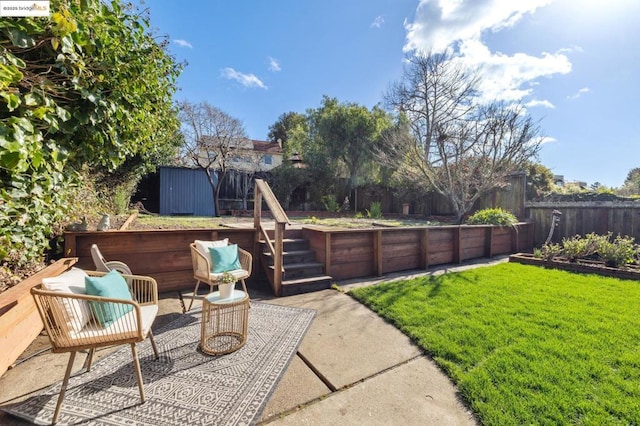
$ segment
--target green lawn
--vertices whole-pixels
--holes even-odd
[[[460,272],[388,283],[354,290],[350,293],[403,330],[449,374],[478,418],[486,425],[563,424],[603,425],[618,424],[640,424],[640,282],[577,274],[510,263]]]

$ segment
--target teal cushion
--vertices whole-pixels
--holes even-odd
[[[86,294],[90,295],[129,300],[133,300],[126,281],[122,275],[116,270],[113,270],[101,277],[85,277],[86,290]],[[104,328],[125,314],[133,310],[133,306],[126,304],[107,302],[95,302],[91,301],[90,305],[95,318]]]
[[[238,255],[238,248],[237,243],[222,247],[210,247],[209,249],[212,259],[212,273],[221,273],[227,271],[238,269],[241,269],[241,266]]]

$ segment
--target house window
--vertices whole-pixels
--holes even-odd
[[[271,165],[272,163],[272,157],[271,155],[268,155],[264,156],[264,163],[268,165]]]

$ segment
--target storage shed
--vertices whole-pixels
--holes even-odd
[[[215,209],[213,199],[213,193],[205,171],[201,169],[193,169],[176,167],[163,166],[159,168],[160,182],[160,197],[159,213],[162,215],[182,215],[205,216],[215,216]],[[217,173],[214,171],[214,177],[217,183]]]

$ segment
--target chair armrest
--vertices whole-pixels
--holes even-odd
[[[248,252],[238,247],[238,254],[240,263],[243,269],[247,271],[249,276],[251,275],[252,269],[252,255]]]
[[[207,281],[209,277],[209,274],[212,269],[211,265],[208,258],[196,248],[195,243],[190,244],[191,251],[193,271],[195,279],[198,279],[203,281]]]
[[[157,283],[154,278],[148,276],[121,274],[127,282],[131,294],[134,300],[141,305],[158,304],[158,296]],[[106,272],[96,271],[84,271],[90,276],[95,276],[97,277],[106,275]]]
[[[61,349],[75,347],[97,347],[116,342],[123,339],[130,339],[135,342],[144,340],[142,313],[140,304],[133,300],[69,293],[32,288],[31,293],[36,301],[36,305],[54,349]],[[132,306],[132,313],[123,316],[106,327],[102,327],[92,314],[86,325],[82,321],[81,330],[70,328],[69,322],[81,321],[80,316],[79,304],[72,305],[68,302],[72,300],[86,304],[88,310],[89,302],[113,303]]]

